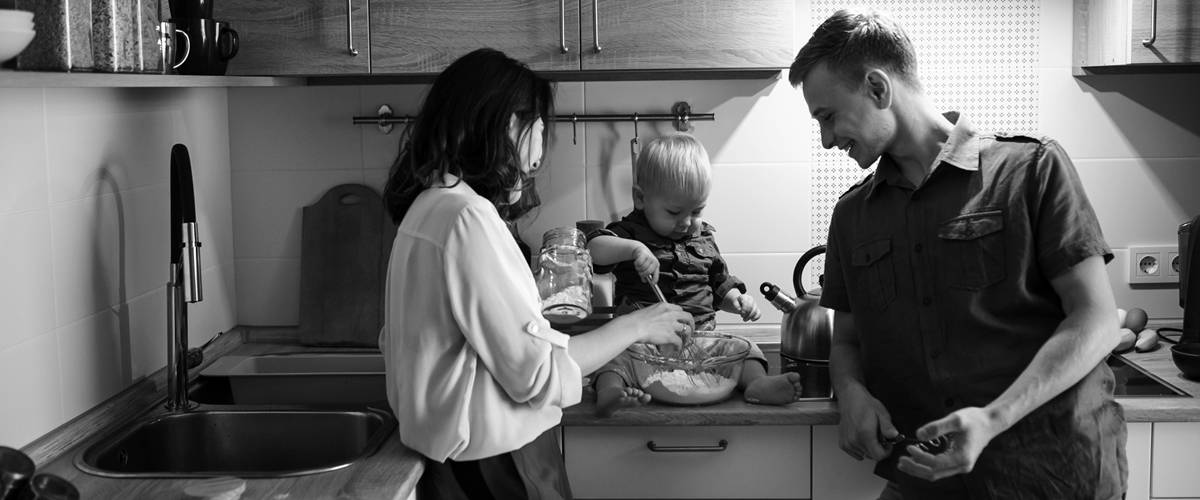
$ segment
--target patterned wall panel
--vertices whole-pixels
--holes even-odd
[[[939,0],[873,0],[855,4],[888,12],[905,28],[916,49],[919,75],[928,95],[940,109],[960,111],[982,130],[1034,133],[1038,122],[1036,64],[1038,59],[1040,19],[1039,0],[979,0],[961,1]],[[821,149],[819,128],[813,127],[814,168],[812,172],[812,244],[825,244],[833,207],[843,192],[867,174],[841,151]],[[835,0],[813,0],[809,34],[827,17],[848,4]],[[806,283],[815,283],[810,274],[824,267],[822,262],[810,264]]]

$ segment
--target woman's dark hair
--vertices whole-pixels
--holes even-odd
[[[447,172],[457,176],[479,194],[497,206],[505,220],[514,220],[538,205],[532,178],[522,172],[520,154],[509,133],[510,120],[516,115],[518,130],[525,134],[539,117],[550,130],[554,91],[549,81],[537,75],[524,64],[494,49],[482,48],[460,57],[439,74],[425,98],[419,113],[402,140],[398,156],[392,167],[383,195],[387,209],[395,224],[399,224],[417,196],[425,189],[437,184]],[[515,186],[522,186],[522,200],[509,205],[509,195]]]

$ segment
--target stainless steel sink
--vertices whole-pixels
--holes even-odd
[[[202,411],[166,414],[148,418],[102,438],[75,456],[76,466],[87,473],[109,477],[184,477],[229,475],[241,477],[281,477],[309,474],[340,469],[374,453],[396,427],[395,419],[384,411],[372,409],[354,410],[271,410]]]
[[[384,363],[379,353],[293,353],[246,356],[231,355],[222,357],[203,370],[190,396],[191,400],[206,404],[338,406],[372,404],[386,406],[386,389]]]

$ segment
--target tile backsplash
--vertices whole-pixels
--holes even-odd
[[[164,365],[168,150],[175,141],[187,144],[192,151],[204,258],[205,301],[190,307],[191,342],[194,346],[235,325],[293,325],[298,322],[301,210],[335,185],[354,181],[381,189],[398,148],[399,129],[385,136],[372,125],[352,125],[351,116],[371,115],[385,102],[399,114],[415,114],[427,87],[418,85],[204,89],[0,88],[0,307],[7,328],[0,330],[0,379],[22,382],[0,386],[0,400],[24,403],[0,407],[0,444],[22,446]],[[1057,138],[1071,155],[1117,257],[1107,268],[1120,306],[1142,306],[1155,319],[1181,318],[1175,288],[1132,289],[1125,282],[1129,246],[1175,244],[1175,226],[1200,208],[1200,116],[1191,105],[1200,74],[1071,76],[1070,62],[1071,2],[1037,1],[1037,58],[1032,69],[1037,133]],[[763,280],[788,287],[795,260],[818,240],[820,220],[813,217],[813,197],[832,189],[813,176],[820,149],[802,96],[780,79],[681,81],[571,82],[558,84],[559,113],[667,112],[675,101],[688,101],[696,113],[714,113],[715,121],[692,124],[712,156],[715,182],[707,213],[732,270],[746,282],[766,314],[760,324],[776,324],[780,317],[755,290]],[[522,237],[536,248],[544,230],[586,218],[610,220],[629,211],[631,123],[582,123],[575,141],[569,124],[556,124],[545,175],[538,180],[544,206],[520,225]],[[937,67],[937,75],[986,75],[998,70],[986,60],[963,61]],[[642,139],[670,132],[669,124],[640,124]],[[962,108],[949,94],[937,103],[946,109]],[[809,21],[825,14],[808,13],[797,31],[810,32]],[[733,326],[741,321],[723,312],[718,320]],[[860,173],[847,158],[839,167]]]

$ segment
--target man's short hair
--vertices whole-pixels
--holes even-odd
[[[789,81],[794,87],[798,87],[813,68],[824,61],[833,73],[856,85],[861,82],[869,67],[881,67],[912,85],[919,87],[915,52],[908,36],[898,23],[886,15],[877,11],[844,9],[836,12],[824,21],[814,32],[809,40],[799,52],[790,68]]]

